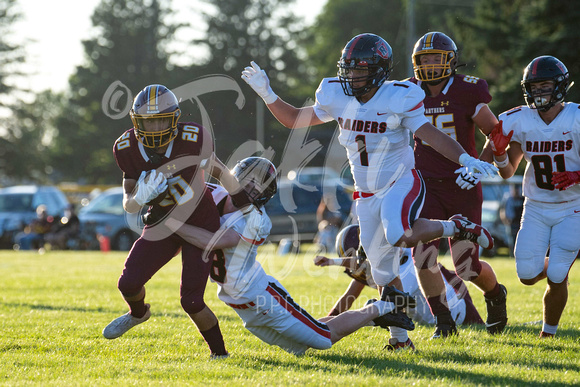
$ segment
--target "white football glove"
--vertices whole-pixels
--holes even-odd
[[[478,172],[482,174],[482,178],[484,176],[494,177],[492,176],[497,175],[498,168],[492,164],[486,162],[475,158],[467,154],[468,153],[463,153],[459,158],[459,163],[474,172]]]
[[[263,99],[266,104],[270,104],[274,102],[278,99],[278,96],[275,94],[270,86],[270,81],[264,70],[263,70],[253,61],[250,62],[251,66],[245,68],[242,72],[241,78]]]
[[[467,167],[461,167],[454,172],[459,174],[456,180],[456,184],[462,189],[470,190],[478,184],[481,178],[482,174],[478,172],[475,172]]]
[[[152,170],[146,182],[145,178],[147,175],[147,171],[142,172],[137,183],[137,191],[134,196],[134,200],[141,206],[145,205],[147,203],[156,198],[161,194],[166,191],[167,187],[167,180],[163,173]]]

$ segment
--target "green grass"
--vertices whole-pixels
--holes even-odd
[[[304,357],[296,357],[262,342],[245,330],[236,314],[216,298],[216,284],[208,284],[205,300],[218,316],[230,355],[226,360],[210,361],[208,347],[179,305],[180,258],[176,258],[156,275],[147,286],[147,300],[152,306],[152,319],[118,339],[109,341],[100,336],[102,329],[114,318],[126,312],[126,307],[115,286],[124,262],[125,253],[77,252],[52,251],[42,255],[36,253],[0,251],[0,385],[11,385],[249,385],[412,385],[580,385],[580,316],[579,301],[580,285],[573,280],[580,275],[578,265],[570,272],[569,300],[556,339],[540,341],[541,300],[546,283],[527,288],[517,281],[513,260],[504,257],[488,259],[509,291],[508,298],[509,325],[504,334],[492,338],[480,327],[462,327],[459,336],[443,341],[430,341],[433,326],[419,326],[410,334],[419,351],[414,352],[390,353],[382,350],[389,333],[378,328],[363,328],[326,351],[309,350]],[[317,268],[312,265],[312,253],[291,258],[276,256],[272,247],[266,247],[262,260],[267,271],[278,278],[301,305],[317,317],[324,316],[350,280],[337,268]],[[484,301],[477,289],[469,285],[475,304],[485,317]],[[374,291],[366,289],[363,298],[374,297]],[[442,260],[450,268],[448,259]]]

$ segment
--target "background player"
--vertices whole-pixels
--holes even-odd
[[[539,337],[550,337],[555,335],[568,297],[568,274],[580,248],[578,233],[580,226],[580,140],[580,108],[579,104],[563,101],[571,85],[568,70],[562,62],[553,56],[541,56],[532,60],[524,70],[522,84],[526,106],[521,106],[500,114],[500,124],[490,135],[495,162],[500,169],[501,177],[508,178],[513,176],[523,156],[527,163],[523,179],[523,194],[525,198],[521,227],[516,240],[515,257],[518,278],[524,285],[532,285],[547,277],[547,287],[543,299],[543,326]],[[549,247],[549,255],[545,266],[545,256]]]
[[[374,279],[380,287],[390,285],[402,289],[398,273],[399,260],[395,258],[396,246],[414,247],[420,241],[424,242],[443,237],[470,239],[485,248],[492,247],[493,241],[488,231],[459,215],[443,221],[418,218],[423,202],[425,189],[422,178],[414,168],[414,156],[408,140],[411,132],[453,161],[487,175],[495,174],[496,168],[469,155],[458,143],[429,123],[424,115],[423,101],[425,94],[419,87],[409,82],[388,81],[393,62],[392,51],[388,43],[377,35],[367,33],[356,36],[345,45],[338,63],[338,77],[323,79],[316,93],[315,105],[298,108],[283,101],[271,89],[266,73],[254,62],[242,72],[242,77],[263,99],[274,116],[285,126],[292,129],[308,127],[335,120],[340,126],[339,141],[346,149],[355,185],[355,197],[361,233],[361,242],[368,254]],[[405,330],[392,328],[392,350],[412,345]]]
[[[425,92],[424,104],[426,117],[442,132],[459,142],[471,156],[478,157],[475,142],[475,124],[485,136],[490,133],[498,121],[487,105],[491,100],[486,81],[475,77],[456,73],[458,62],[456,43],[442,32],[429,32],[419,39],[414,46],[412,60],[415,76],[409,81],[420,86]],[[444,156],[415,134],[414,139],[415,168],[420,171],[425,182],[426,194],[421,216],[430,219],[445,219],[459,212],[475,223],[481,223],[482,205],[482,184],[478,184],[479,174],[469,175],[460,165]],[[484,292],[487,309],[487,330],[491,333],[500,333],[505,327],[507,322],[506,299],[507,292],[504,286],[499,284],[492,268],[488,263],[479,259],[479,249],[471,241],[459,241],[449,238],[451,256],[457,275],[465,281],[470,281]],[[421,286],[433,314],[437,321],[433,339],[458,333],[445,297],[445,287],[437,262],[440,239],[420,244],[412,251]],[[462,188],[474,188],[470,190],[459,189],[458,183]]]
[[[103,331],[104,338],[114,339],[122,335],[135,326],[148,320],[151,315],[149,304],[145,304],[145,283],[162,267],[181,251],[182,257],[182,271],[180,291],[182,307],[196,325],[210,348],[212,358],[227,355],[217,318],[204,302],[203,297],[212,259],[202,260],[203,250],[190,244],[167,229],[154,226],[168,214],[186,223],[214,232],[219,228],[219,215],[210,192],[206,190],[203,173],[198,167],[201,162],[213,158],[213,141],[209,132],[194,122],[178,123],[181,112],[176,95],[163,85],[154,84],[146,87],[136,95],[130,114],[135,128],[127,130],[115,143],[113,149],[116,162],[123,173],[123,185],[124,191],[123,206],[128,213],[138,213],[144,205],[150,208],[144,218],[146,225],[140,238],[135,242],[125,262],[125,266],[118,282],[118,288],[130,309],[128,313],[112,321]],[[228,181],[230,187],[235,181]]]
[[[370,267],[364,249],[360,246],[359,231],[359,225],[351,225],[342,229],[337,237],[335,250],[341,258],[335,259],[319,256],[315,257],[315,265],[322,266],[339,265],[345,267],[345,273],[353,279],[344,293],[329,312],[329,316],[337,315],[349,309],[353,303],[360,295],[365,286],[376,288],[376,284],[372,278]],[[439,264],[446,290],[447,299],[455,324],[484,324],[470,297],[468,289],[460,278]],[[435,319],[420,289],[415,268],[412,261],[412,249],[402,247],[400,261],[400,276],[404,291],[416,299],[417,304],[416,308],[408,308],[406,313],[416,322],[434,325]]]
[[[374,323],[382,326],[395,325],[409,329],[415,328],[412,322],[404,313],[394,313],[395,305],[391,302],[377,301],[357,311],[352,311],[338,317],[328,317],[316,320],[300,307],[276,279],[266,274],[261,265],[256,260],[258,246],[264,243],[270,232],[271,222],[262,206],[277,192],[276,169],[268,159],[257,157],[249,157],[237,163],[232,172],[243,185],[257,208],[244,215],[233,207],[227,193],[222,187],[208,184],[218,207],[224,213],[221,230],[215,234],[210,231],[169,219],[166,224],[191,243],[206,250],[219,249],[214,256],[211,278],[218,284],[218,297],[234,309],[244,322],[244,326],[255,335],[268,344],[277,345],[288,352],[301,355],[309,348],[326,349],[342,338],[364,326]]]

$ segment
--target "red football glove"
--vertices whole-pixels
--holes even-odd
[[[490,142],[493,152],[495,156],[500,156],[506,153],[506,149],[509,144],[513,134],[513,129],[507,136],[503,134],[502,124],[502,120],[496,125],[492,131],[489,136]]]
[[[551,181],[555,188],[561,190],[565,190],[574,185],[580,183],[580,171],[565,171],[563,172],[553,172]]]

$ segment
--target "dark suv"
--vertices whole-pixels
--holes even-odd
[[[287,180],[283,180],[279,185],[277,194],[265,205],[266,211],[272,222],[272,228],[269,239],[274,242],[278,242],[284,238],[306,242],[312,242],[318,231],[318,224],[316,216],[316,212],[324,194],[330,201],[329,206],[338,210],[345,221],[349,216],[352,204],[351,194],[341,185],[326,186],[324,190],[320,185],[303,187]]]

